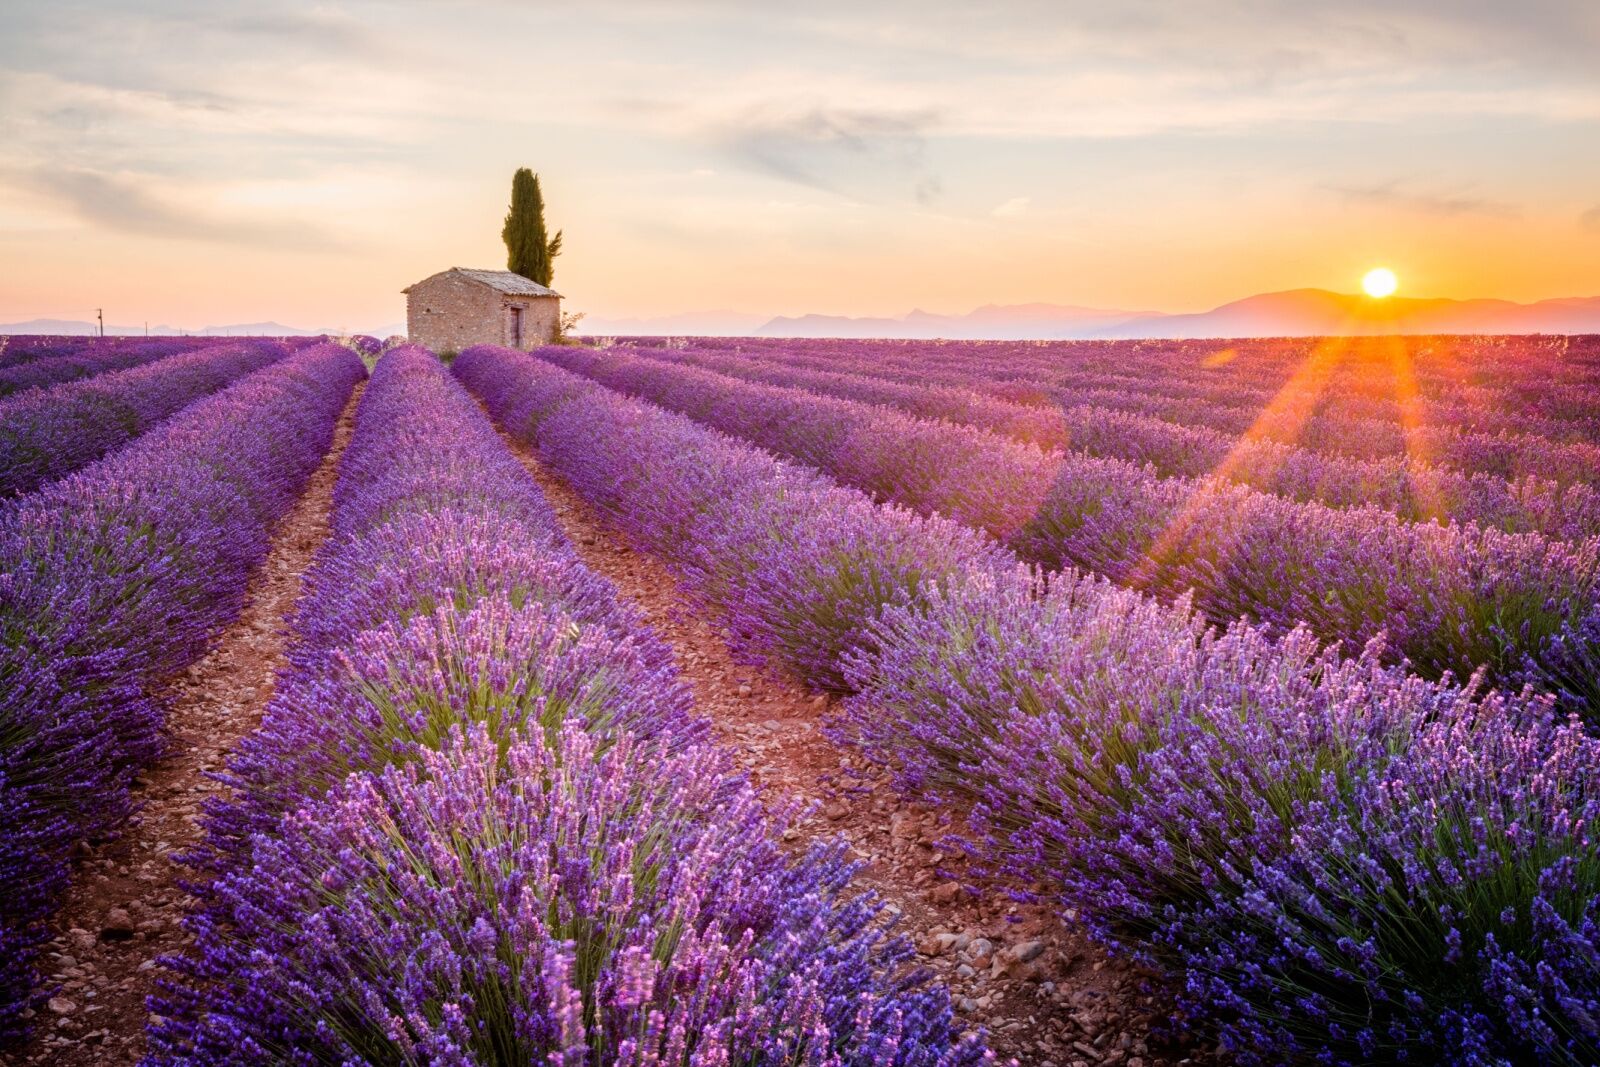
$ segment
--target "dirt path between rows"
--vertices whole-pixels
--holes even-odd
[[[572,490],[542,466],[528,449],[506,440],[539,482],[585,564],[612,581],[672,647],[680,672],[693,690],[698,709],[712,720],[720,741],[733,749],[755,782],[781,802],[798,800],[815,810],[786,833],[792,841],[842,834],[866,867],[861,879],[901,914],[901,927],[918,946],[921,958],[949,986],[961,1021],[986,1028],[995,1051],[1030,1067],[1143,1067],[1212,1062],[1186,1034],[1174,1041],[1158,1039],[1151,1030],[1172,1015],[1170,1000],[1146,991],[1147,979],[1038,906],[1014,903],[999,886],[967,890],[960,877],[964,861],[938,846],[956,828],[950,811],[904,801],[894,794],[883,775],[821,733],[829,703],[794,680],[737,663],[714,622],[692,608],[663,562],[633,548]]]
[[[352,433],[360,385],[337,423],[333,444],[299,500],[275,530],[268,557],[251,580],[245,612],[221,634],[209,653],[171,683],[168,719],[170,754],[135,781],[142,807],[117,839],[86,851],[57,920],[58,937],[48,946],[41,962],[53,993],[28,1043],[0,1059],[0,1063],[84,1067],[136,1063],[144,1051],[147,995],[154,991],[155,959],[190,941],[180,922],[191,899],[179,886],[186,870],[171,860],[198,842],[201,804],[222,787],[206,775],[223,768],[236,743],[257,726],[285,657],[287,618],[299,594],[302,576],[326,536],[337,462]]]

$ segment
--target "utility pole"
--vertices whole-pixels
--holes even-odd
[[[144,323],[144,335],[147,339],[149,336],[149,331],[148,322],[147,319]]]
[[[103,308],[97,308],[97,319],[99,326],[99,336],[104,338]]]

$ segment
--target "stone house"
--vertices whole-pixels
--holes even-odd
[[[457,352],[475,344],[493,344],[524,350],[553,341],[558,331],[561,294],[510,271],[452,268],[417,282],[402,291],[407,297],[407,339],[438,352]]]

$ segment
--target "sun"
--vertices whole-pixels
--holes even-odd
[[[1377,267],[1367,272],[1362,279],[1362,287],[1367,295],[1374,298],[1383,298],[1391,295],[1398,289],[1398,279],[1393,271],[1384,267]]]

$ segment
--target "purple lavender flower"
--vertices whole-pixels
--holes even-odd
[[[849,890],[853,870],[836,845],[791,858],[777,847],[781,828],[707,737],[663,645],[572,552],[536,486],[462,388],[425,350],[401,347],[382,357],[360,405],[356,433],[341,462],[330,541],[318,554],[295,618],[296,642],[263,723],[229,768],[236,795],[209,810],[202,909],[189,920],[197,939],[155,1001],[151,1062],[547,1063],[975,1064],[989,1059],[979,1040],[955,1035],[946,992],[926,985],[905,939],[892,935],[875,898]]]
[[[998,550],[953,557],[946,520],[909,518],[670,413],[635,402],[523,353],[487,348],[466,351],[453,367],[497,417],[635,541],[670,560],[693,591],[738,624],[750,650],[803,666],[810,678],[854,692],[838,730],[895,772],[903,789],[972,806],[976,858],[1036,886],[1108,944],[1172,975],[1192,1017],[1214,1027],[1242,1062],[1594,1062],[1600,1054],[1600,968],[1595,943],[1600,880],[1594,840],[1600,748],[1579,724],[1553,715],[1549,697],[1495,693],[1412,675],[1376,639],[1353,658],[1318,642],[1304,626],[1279,632],[1239,622],[1219,632],[1182,597],[1168,605],[1070,569],[1043,576]],[[803,586],[794,579],[845,520],[854,544],[901,546],[875,565],[925,577],[919,587],[843,585],[863,596],[831,647],[799,641],[832,598],[830,571]],[[771,595],[753,569],[786,574],[784,596]]]
[[[0,397],[143,365],[176,354],[215,344],[215,340],[192,338],[132,339],[122,338],[44,337],[35,339],[7,338],[0,345]]]
[[[190,403],[286,356],[288,348],[276,341],[246,341],[182,352],[133,368],[62,384],[0,401],[0,496],[28,492],[114,450]]]
[[[218,879],[182,984],[172,984],[156,1008],[167,1018],[152,1029],[151,1063],[265,1063],[297,1058],[357,1063],[677,1063],[956,1064],[982,1061],[977,1044],[952,1038],[944,996],[909,985],[909,945],[887,934],[876,903],[848,892],[851,869],[832,847],[790,861],[773,845],[772,826],[749,788],[729,781],[721,754],[703,745],[669,756],[622,735],[604,746],[577,720],[498,743],[482,728],[422,750],[417,761],[351,777],[250,842],[249,858]]]
[[[33,945],[66,877],[68,855],[76,840],[114,831],[128,813],[130,778],[163,749],[161,705],[149,695],[150,684],[194,661],[240,608],[250,570],[265,556],[271,524],[290,506],[329,446],[338,413],[364,369],[349,350],[328,346],[302,350],[195,404],[119,451],[37,492],[0,504],[0,728],[0,817],[6,829],[0,849],[0,926],[8,949]],[[16,1037],[33,978],[30,955],[7,952],[0,997],[0,1034]]]
[[[736,646],[751,658],[781,661],[817,687],[843,691],[842,657],[868,639],[868,624],[888,604],[915,600],[925,584],[971,570],[1008,568],[1012,557],[986,537],[945,519],[920,517],[902,509],[885,509],[807,469],[780,462],[677,417],[614,397],[564,372],[522,374],[506,351],[477,347],[461,354],[452,369],[514,433],[536,422],[540,450],[582,494],[645,547],[668,554],[689,578],[692,590],[725,612]],[[607,434],[593,434],[594,418],[604,418]]]
[[[698,367],[733,377],[894,408],[922,419],[942,419],[988,430],[1045,448],[1153,465],[1161,475],[1210,476],[1291,498],[1342,507],[1380,506],[1409,521],[1452,519],[1519,533],[1534,532],[1574,541],[1600,533],[1600,493],[1586,483],[1565,484],[1534,473],[1510,478],[1437,466],[1406,454],[1362,458],[1325,452],[1263,436],[1242,437],[1208,426],[1167,420],[1136,410],[1167,379],[1137,380],[1127,395],[1108,393],[1100,403],[1083,403],[1080,394],[1064,392],[1056,407],[1021,403],[976,391],[981,382],[955,377],[950,384],[907,377],[905,381],[882,377],[877,351],[840,344],[827,370],[791,363],[782,351],[752,355],[716,351],[629,347],[628,353]],[[1093,382],[1122,378],[1100,374]]]
[[[943,514],[1002,539],[1025,559],[1053,568],[1078,567],[1169,598],[1193,590],[1195,606],[1219,625],[1244,615],[1283,631],[1305,623],[1326,641],[1344,641],[1354,650],[1381,636],[1389,647],[1429,674],[1467,677],[1484,667],[1501,683],[1518,684],[1536,672],[1545,643],[1560,632],[1581,639],[1576,626],[1600,595],[1600,537],[1574,544],[1476,526],[1409,523],[1376,507],[1339,509],[1288,500],[1217,479],[1160,478],[1151,467],[1073,453],[1051,453],[970,427],[910,417],[892,409],[738,379],[611,350],[542,349],[542,357],[820,470],[875,497],[926,514]]]

